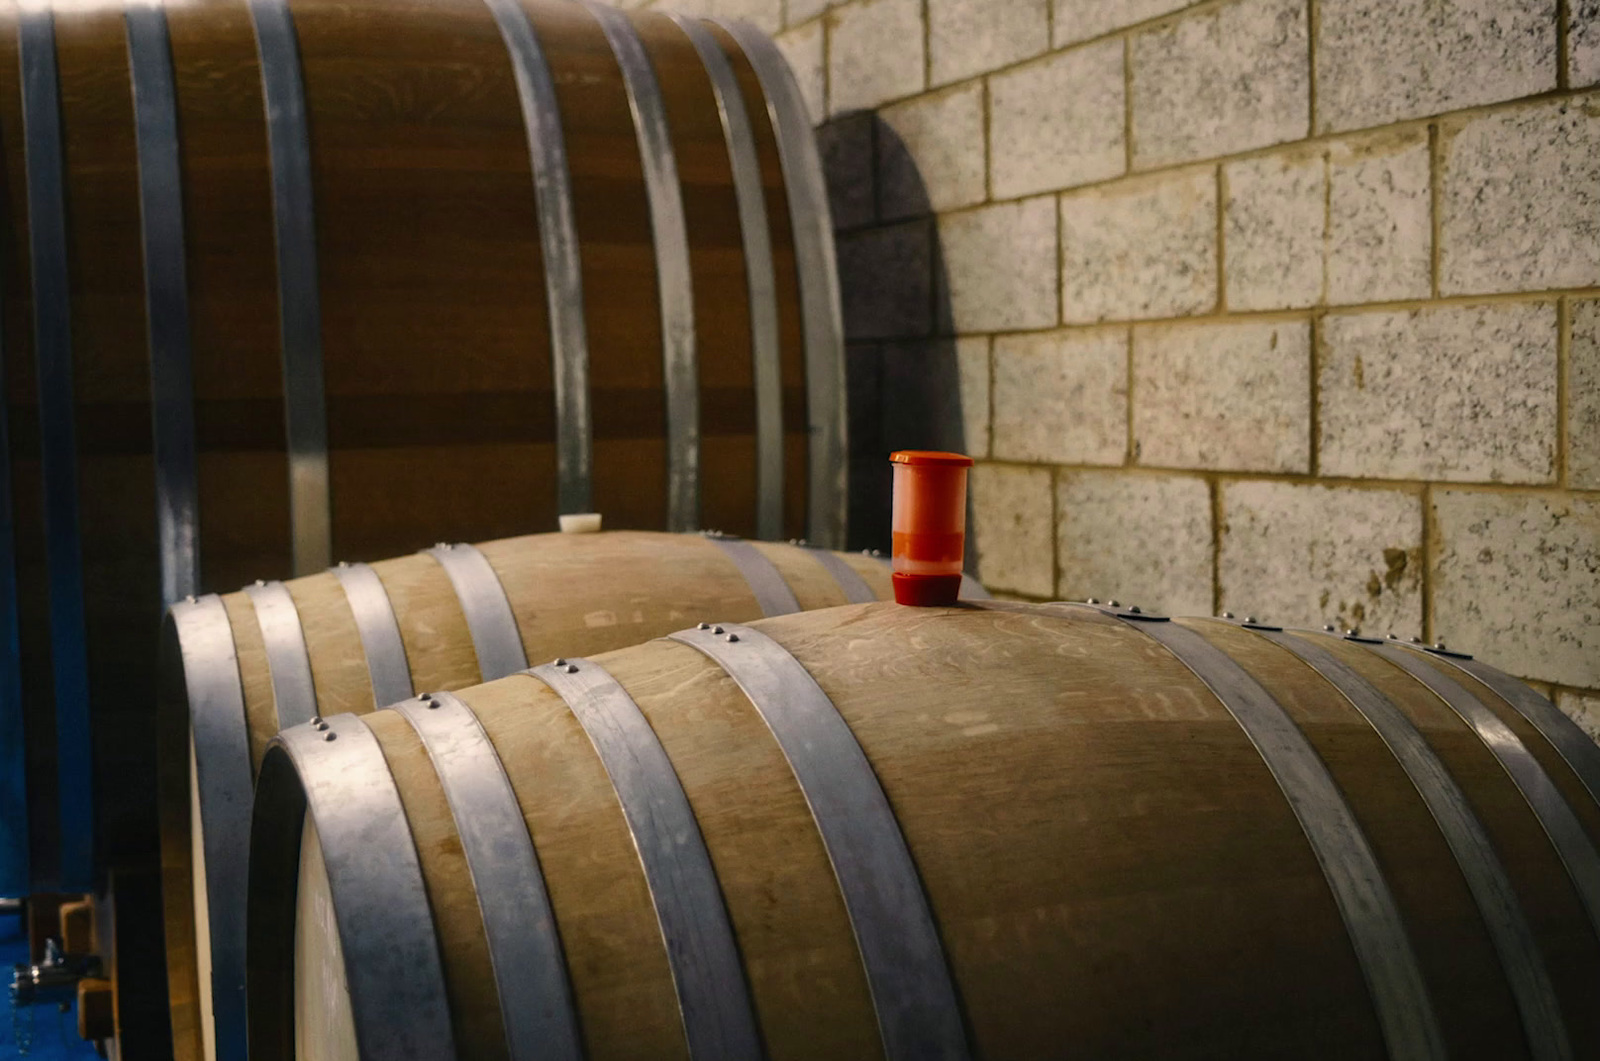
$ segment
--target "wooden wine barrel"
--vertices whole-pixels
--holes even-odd
[[[260,771],[249,870],[249,1040],[254,1061],[373,1058],[1124,1058],[1572,1058],[1600,1056],[1600,800],[1600,750],[1539,695],[1468,658],[1413,646],[1209,619],[1171,620],[1107,606],[986,604],[944,609],[857,605],[744,624],[697,625],[641,646],[543,665],[524,675],[283,731],[269,746]]]
[[[32,876],[86,889],[97,865],[155,859],[151,724],[160,609],[189,593],[323,570],[335,555],[377,560],[444,539],[478,541],[555,528],[557,513],[602,511],[616,528],[701,529],[843,546],[845,481],[842,353],[832,244],[820,167],[799,92],[774,45],[750,27],[552,0],[224,0],[96,5],[41,2],[0,10],[0,147],[5,157],[0,322],[6,395],[0,492],[15,503],[15,541],[1,518],[0,599],[0,685],[22,684],[36,735],[34,842],[63,839]],[[19,615],[21,653],[4,630]]]
[[[266,745],[280,729],[338,713],[365,713],[425,691],[458,689],[515,673],[560,654],[585,654],[626,646],[669,633],[700,613],[747,619],[892,597],[888,565],[880,558],[726,537],[638,532],[545,534],[474,545],[438,546],[417,555],[371,564],[342,564],[326,573],[175,605],[163,637],[163,842],[169,990],[179,1057],[243,1058],[244,880],[252,782]]]

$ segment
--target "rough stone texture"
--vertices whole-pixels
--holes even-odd
[[[880,459],[897,449],[964,451],[966,445],[964,395],[956,345],[952,338],[893,341],[883,344],[882,392],[884,399]]]
[[[1600,687],[1600,502],[1587,498],[1440,489],[1433,494],[1435,544],[1431,571],[1434,633],[1453,648],[1472,653],[1513,674],[1584,688]]]
[[[1431,289],[1431,248],[1430,161],[1426,130],[1417,129],[1333,143],[1329,153],[1329,215],[1327,257],[1327,301],[1335,305],[1428,297]]]
[[[1214,170],[1207,168],[1108,185],[1060,197],[1062,252],[1062,318],[1069,323],[1176,316],[1208,311],[1216,304],[1216,184]]]
[[[1330,314],[1322,321],[1319,367],[1321,473],[1334,476],[1525,483],[1553,480],[1556,433],[1557,347],[1555,304],[1546,303],[1451,306],[1394,312]]]
[[[1600,82],[1600,0],[1568,0],[1569,11],[1568,48],[1568,84],[1573,87],[1581,87]]]
[[[1326,165],[1322,153],[1298,150],[1245,160],[1224,166],[1225,207],[1224,264],[1226,306],[1231,310],[1258,310],[1307,307],[1322,299],[1327,196],[1325,191]]]
[[[920,0],[863,0],[829,12],[828,57],[829,105],[833,113],[870,108],[924,89],[923,25]]]
[[[794,73],[807,109],[814,125],[826,118],[824,35],[822,22],[818,21],[785,32],[774,38]]]
[[[1579,300],[1571,303],[1569,308],[1570,334],[1568,353],[1566,396],[1567,438],[1566,466],[1569,485],[1577,488],[1600,489],[1600,300]]]
[[[932,281],[931,252],[932,220],[923,219],[841,235],[836,243],[845,329],[850,340],[923,336],[932,333]]]
[[[1069,187],[1115,176],[1125,171],[1123,45],[1117,38],[1050,57],[990,78],[991,183],[994,197],[1005,198]]]
[[[1557,707],[1570,718],[1592,739],[1600,743],[1600,694],[1587,694],[1558,690],[1555,694],[1554,701]]]
[[[1054,199],[1041,197],[942,216],[939,220],[939,234],[948,277],[949,299],[956,331],[963,333],[1048,327],[1056,322],[1057,253]]]
[[[1549,289],[1600,284],[1600,95],[1545,102],[1440,123],[1441,180],[1441,292],[1445,294]]]
[[[1245,321],[1135,327],[1133,339],[1135,456],[1140,464],[1164,467],[1252,471],[1301,472],[1309,471],[1309,395],[1310,349],[1309,324],[1304,321]]]
[[[1556,87],[1556,0],[1320,0],[1316,59],[1318,132],[1367,127],[1529,95]]]
[[[815,132],[826,182],[833,225],[836,230],[855,229],[876,221],[874,147],[874,117],[869,113],[855,113],[828,121]]]
[[[1319,627],[1330,622],[1379,635],[1392,631],[1406,638],[1422,633],[1422,503],[1414,492],[1258,481],[1225,483],[1222,488],[1222,529],[1218,570],[1222,606],[1241,616],[1251,614],[1276,624]]]
[[[1024,462],[1121,465],[1127,450],[1127,385],[1128,329],[1122,327],[1082,331],[1065,331],[996,337],[994,347],[994,451],[997,459]]]
[[[1101,598],[1139,604],[1143,609],[1171,614],[1211,614],[1212,604],[1212,514],[1209,488],[1203,478],[1116,471],[1062,471],[1057,486],[1057,553],[1059,568],[1058,596],[1067,599]]]
[[[1059,47],[1089,39],[1178,10],[1200,0],[1054,0],[1053,45]]]
[[[1305,137],[1308,128],[1309,92],[1306,5],[1302,0],[1239,0],[1136,33],[1131,42],[1134,168],[1148,168],[1182,161],[1216,157]]]
[[[986,336],[961,337],[956,342],[956,353],[959,372],[965,452],[976,458],[989,457],[991,450],[990,392],[990,339]]]
[[[1049,598],[1053,591],[1053,565],[1051,473],[1047,470],[983,463],[975,466],[969,477],[974,511],[972,530],[978,562],[978,576],[989,589]]]
[[[835,6],[835,0],[784,0],[785,6],[785,18],[788,25],[795,26],[813,19],[827,11],[830,7]]]
[[[878,129],[880,206],[886,219],[954,209],[980,202],[985,198],[985,168],[983,92],[981,83],[975,82],[945,92],[921,97],[883,109],[881,116],[887,127]]]
[[[927,0],[931,84],[947,84],[1000,68],[1044,52],[1049,46],[1049,0],[1006,0],[1000,3],[987,3],[970,0]]]

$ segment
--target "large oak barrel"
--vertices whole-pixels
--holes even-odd
[[[896,1058],[1547,1058],[1600,1056],[1600,855],[1600,751],[1542,697],[1471,659],[1414,646],[1210,619],[1169,620],[1118,607],[987,603],[943,610],[864,604],[749,623],[698,624],[643,646],[546,664],[525,675],[284,731],[261,764],[250,857],[249,1024],[253,1059],[647,1057]]]
[[[457,689],[509,675],[560,654],[582,655],[626,646],[669,633],[701,613],[749,619],[891,597],[889,567],[881,558],[714,535],[611,532],[592,534],[545,534],[472,545],[440,545],[420,554],[369,564],[341,564],[329,572],[284,582],[260,582],[240,592],[179,603],[171,610],[163,638],[162,717],[163,860],[169,991],[179,1056],[243,1058],[244,880],[252,783],[263,752],[279,729],[337,713],[365,713],[425,691]]]
[[[0,146],[5,420],[0,429],[0,489],[16,519],[0,519],[0,741],[0,819],[23,820],[18,705],[26,704],[33,867],[22,873],[24,832],[0,828],[0,874],[42,887],[86,888],[106,865],[153,865],[157,848],[152,723],[160,610],[186,594],[325,569],[333,555],[376,560],[446,540],[486,540],[554,528],[558,512],[603,511],[613,527],[696,529],[844,544],[843,381],[833,253],[819,166],[796,86],[773,45],[747,26],[622,12],[560,0],[195,0],[183,3],[81,4],[40,2],[0,10]]]

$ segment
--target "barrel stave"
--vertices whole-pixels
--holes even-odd
[[[1472,810],[1485,828],[1512,883],[1553,981],[1573,1048],[1578,1057],[1600,1050],[1600,1013],[1588,1002],[1600,993],[1600,947],[1565,868],[1532,810],[1488,748],[1452,709],[1414,678],[1361,644],[1327,636],[1317,642],[1372,684],[1418,729],[1464,791]]]
[[[375,706],[366,656],[354,615],[343,587],[332,573],[325,572],[284,583],[296,606],[305,641],[318,702],[317,714],[359,713],[369,711]]]
[[[518,676],[475,688],[468,701],[502,758],[535,844],[559,930],[587,1056],[592,1059],[636,1057],[686,1058],[687,1052],[668,965],[651,898],[627,824],[609,778],[580,724],[562,699],[536,679]]]
[[[439,948],[458,1052],[463,1059],[502,1061],[508,1057],[501,1023],[500,1002],[472,878],[461,855],[461,844],[443,787],[417,732],[400,714],[388,710],[367,716],[367,724],[380,746],[394,780],[415,843],[436,932],[450,943]]]
[[[1365,833],[1403,918],[1408,942],[1428,985],[1431,1002],[1451,1056],[1527,1057],[1518,1015],[1505,975],[1466,881],[1430,811],[1396,759],[1361,713],[1308,665],[1283,648],[1246,629],[1216,620],[1177,620],[1200,632],[1248,670],[1287,712],[1327,766]],[[1317,636],[1318,646],[1335,639]]]

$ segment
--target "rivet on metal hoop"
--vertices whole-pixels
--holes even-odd
[[[710,624],[703,622],[698,622],[696,628],[696,629],[701,630],[710,630]]]
[[[571,674],[577,673],[579,669],[576,665],[571,664],[567,664],[564,669],[566,673]]]
[[[1224,619],[1231,620],[1235,618],[1234,612],[1224,610],[1220,617]]]
[[[725,640],[730,643],[738,642],[740,640],[738,634],[730,633],[726,635]]]
[[[328,742],[332,742],[336,739],[337,735],[336,733],[330,731],[324,733],[323,739]]]
[[[725,633],[724,628],[720,625],[711,626],[711,632],[716,635],[721,635]]]

